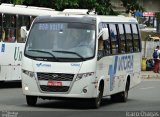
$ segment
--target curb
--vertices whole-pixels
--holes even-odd
[[[141,78],[144,79],[160,79],[160,75],[159,74],[155,75],[157,74],[153,75],[141,75]]]

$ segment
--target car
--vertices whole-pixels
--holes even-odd
[[[150,40],[153,41],[160,41],[160,37],[156,36],[152,37],[150,37]]]
[[[139,28],[142,29],[146,28],[148,26],[145,24],[139,24]]]

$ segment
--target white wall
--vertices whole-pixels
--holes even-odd
[[[159,42],[149,41],[144,42],[146,41],[142,41],[142,56],[148,59],[150,58],[154,58],[152,56],[153,52],[157,45],[159,45],[160,47],[160,40]]]

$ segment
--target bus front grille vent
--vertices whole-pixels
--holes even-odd
[[[69,90],[69,86],[64,86],[58,87],[60,86],[54,86],[52,87],[44,85],[40,85],[41,90],[47,92],[67,92]]]
[[[42,73],[38,72],[37,74],[38,80],[49,80],[62,81],[72,81],[73,80],[74,74],[70,74],[58,73]]]

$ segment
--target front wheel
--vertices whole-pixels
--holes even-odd
[[[95,108],[95,109],[100,107],[102,98],[103,96],[103,85],[100,85],[99,88],[98,92],[99,90],[97,98],[93,98],[92,101],[92,107]]]
[[[28,105],[31,106],[35,106],[37,102],[37,96],[26,96],[26,100]]]

